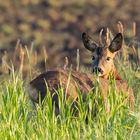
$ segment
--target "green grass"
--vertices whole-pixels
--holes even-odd
[[[129,139],[136,140],[140,139],[140,106],[140,90],[138,86],[137,86],[140,82],[140,80],[135,78],[134,73],[131,68],[124,71],[121,68],[120,71],[127,80],[129,84],[133,87],[135,96],[136,97],[135,110],[133,111],[130,110],[128,105],[124,101],[126,97],[121,94],[117,97],[115,93],[111,84],[110,88],[110,92],[108,94],[108,101],[110,105],[110,113],[108,114],[105,109],[102,98],[98,88],[96,93],[90,93],[85,103],[81,98],[80,91],[79,92],[79,101],[77,104],[77,111],[80,113],[77,115],[72,115],[78,113],[71,111],[72,102],[67,102],[64,106],[64,98],[63,89],[58,90],[60,106],[60,114],[56,117],[54,113],[54,107],[50,96],[48,92],[46,97],[42,105],[37,105],[37,111],[32,110],[26,89],[26,83],[24,83],[20,76],[14,73],[9,77],[5,79],[1,80],[0,89],[0,140],[6,139],[10,140],[23,139],[38,139],[45,140],[43,139],[54,140],[79,140],[77,139],[86,140],[92,139],[99,140],[125,140]],[[95,107],[96,109],[96,116],[92,114],[95,114]]]

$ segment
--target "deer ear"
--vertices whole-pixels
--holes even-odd
[[[88,33],[83,33],[82,36],[83,43],[86,49],[87,49],[93,52],[94,50],[95,52],[95,50],[98,46],[92,39],[89,35],[86,34]]]
[[[122,33],[118,33],[114,38],[111,43],[109,47],[109,50],[113,53],[121,49],[122,45],[123,39]]]

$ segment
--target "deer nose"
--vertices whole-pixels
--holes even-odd
[[[100,67],[95,67],[93,70],[93,72],[100,73],[101,73],[102,75],[103,71]]]
[[[99,67],[98,66],[97,71],[101,73],[102,71],[103,70]]]

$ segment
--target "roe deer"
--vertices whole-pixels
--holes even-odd
[[[74,102],[78,99],[77,88],[81,91],[83,99],[84,101],[86,97],[86,96],[95,86],[94,82],[95,78],[92,74],[89,74],[72,70],[71,72],[71,76],[68,87],[67,88],[67,84],[69,77],[69,70],[59,68],[45,72],[41,74],[30,82],[29,87],[29,95],[31,99],[34,103],[38,103],[39,101],[39,97],[43,100],[46,94],[47,89],[49,89],[52,96],[53,103],[55,103],[55,113],[58,114],[59,112],[58,103],[58,99],[57,94],[54,94],[58,87],[63,87],[67,99],[72,98]],[[100,40],[99,44],[98,44],[93,41],[92,38],[85,33],[83,33],[82,36],[83,43],[86,49],[91,50],[93,54],[92,61],[93,59],[92,66],[93,73],[99,76],[99,86],[101,87],[102,93],[103,98],[105,102],[105,106],[108,111],[107,102],[107,94],[109,86],[109,81],[108,79],[110,74],[115,80],[115,87],[117,92],[121,91],[125,93],[128,93],[128,100],[130,104],[130,107],[133,108],[134,102],[134,97],[132,89],[127,87],[127,83],[124,81],[122,79],[119,75],[117,71],[113,62],[113,59],[117,51],[121,49],[122,45],[123,37],[121,33],[118,33],[111,42],[107,39],[106,44],[102,44]],[[46,85],[47,82],[47,87]]]

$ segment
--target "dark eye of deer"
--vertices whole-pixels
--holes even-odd
[[[92,59],[93,60],[96,58],[93,56]]]
[[[112,58],[109,57],[108,56],[106,60],[108,61]]]

